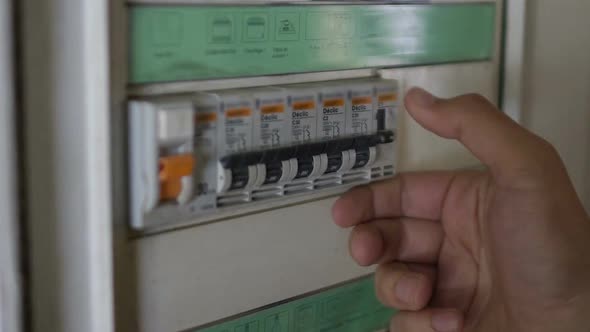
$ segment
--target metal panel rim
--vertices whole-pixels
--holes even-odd
[[[132,5],[157,5],[161,6],[188,5],[201,5],[224,6],[232,6],[267,5],[356,5],[362,4],[365,5],[386,5],[423,4],[432,4],[431,0],[408,0],[402,1],[388,0],[359,1],[361,0],[324,1],[304,0],[177,0],[166,2],[161,1],[163,0],[127,0],[127,4]],[[487,1],[484,0],[480,1],[470,2],[475,3],[479,2],[486,3],[493,3],[493,1]],[[459,4],[464,2],[453,0]],[[445,4],[443,3],[435,3],[438,4]],[[448,4],[452,2],[445,2]]]
[[[158,95],[218,90],[247,87],[254,87],[272,85],[292,84],[322,81],[338,80],[342,79],[372,77],[377,75],[377,69],[357,69],[351,70],[316,72],[294,74],[274,75],[250,77],[230,78],[214,79],[210,80],[171,82],[144,84],[130,84],[127,92],[130,97],[138,97]]]
[[[284,74],[264,76],[232,78],[225,78],[209,80],[203,80],[141,84],[129,84],[127,91],[128,98],[141,98],[175,94],[181,94],[239,88],[258,87],[262,86],[320,82],[345,79],[379,77],[384,78],[382,74],[385,71],[407,68],[413,66],[398,66],[400,67],[381,68],[359,69],[336,71],[316,72],[293,74]],[[479,60],[430,64],[424,64],[419,66],[446,65],[456,65],[470,63],[483,63],[491,61],[491,59]]]

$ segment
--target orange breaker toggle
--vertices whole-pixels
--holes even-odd
[[[177,155],[161,157],[159,161],[160,201],[174,200],[177,200],[183,191],[183,183],[182,179],[185,177],[191,177],[195,166],[195,160],[193,154],[184,154],[182,155]]]

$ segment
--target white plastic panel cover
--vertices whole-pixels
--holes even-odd
[[[117,225],[118,279],[119,326],[144,331],[178,331],[198,326],[327,287],[368,274],[372,269],[358,268],[348,256],[347,232],[336,228],[331,222],[330,208],[336,197],[323,198],[309,194],[304,204],[287,205],[275,210],[270,204],[268,210],[240,215],[229,220],[207,223],[194,227],[185,227],[130,239],[126,234],[127,215],[120,211]],[[490,61],[383,70],[378,72],[363,69],[350,71],[278,76],[254,77],[250,79],[236,79],[171,83],[161,85],[131,86],[128,90],[134,98],[144,99],[156,94],[168,94],[180,90],[184,93],[298,83],[377,76],[398,82],[400,99],[411,86],[418,85],[426,88],[441,96],[451,96],[464,93],[480,93],[494,101],[498,100],[499,78],[499,31],[501,16],[496,17],[497,28],[496,51]],[[479,164],[462,146],[455,142],[443,140],[425,131],[406,115],[400,102],[397,122],[395,168],[399,171],[473,167]],[[501,1],[497,1],[497,12],[501,13]],[[123,85],[124,77],[119,77],[119,86]],[[118,96],[121,105],[126,96]]]

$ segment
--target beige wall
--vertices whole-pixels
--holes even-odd
[[[586,205],[586,209],[590,212],[590,20],[586,17],[590,11],[590,0],[535,0],[528,2],[528,18],[527,43],[525,62],[525,87],[524,124],[554,144],[559,151],[566,164],[579,193]]]

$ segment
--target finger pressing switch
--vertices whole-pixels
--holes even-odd
[[[185,154],[181,155],[176,155],[161,157],[159,161],[160,201],[175,201],[181,204],[186,204],[192,196],[193,186],[192,176],[195,165],[195,161],[192,154]]]

